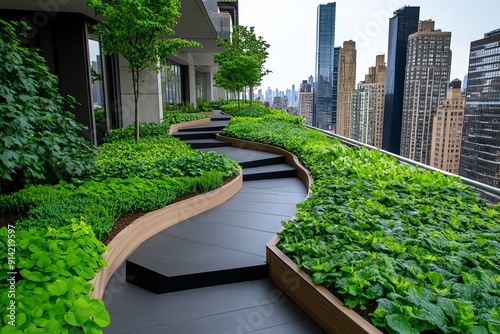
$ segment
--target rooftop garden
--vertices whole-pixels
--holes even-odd
[[[372,324],[389,333],[500,333],[500,206],[493,206],[481,198],[459,178],[403,163],[376,150],[347,146],[303,125],[299,118],[262,107],[239,109],[229,105],[223,108],[226,112],[237,115],[221,133],[221,135],[274,145],[295,153],[312,174],[314,181],[309,198],[299,205],[294,219],[283,223],[278,247],[302,269],[310,275],[314,283],[323,285],[339,296],[346,306],[366,315]]]

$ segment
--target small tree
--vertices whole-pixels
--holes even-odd
[[[129,63],[129,70],[132,74],[134,96],[135,102],[135,140],[139,141],[139,119],[140,73],[146,69],[158,71],[161,67],[160,62],[165,60],[168,56],[176,53],[179,48],[191,46],[200,46],[198,42],[184,40],[179,38],[167,38],[175,33],[172,27],[177,23],[176,19],[181,15],[179,11],[180,5],[179,0],[87,0],[87,4],[95,10],[95,14],[102,17],[106,20],[94,26],[94,31],[102,37],[103,52],[108,55],[121,54]]]
[[[36,49],[24,47],[20,44],[21,38],[26,38],[28,26],[23,22],[8,22],[0,20],[0,137],[2,144],[0,151],[0,182],[4,193],[7,185],[12,192],[14,186],[19,187],[26,183],[53,182],[60,179],[82,175],[93,165],[94,149],[79,133],[84,127],[75,121],[73,113],[64,110],[74,103],[74,98],[65,98],[60,94],[57,86],[58,78],[49,72],[44,59],[38,54]]]
[[[219,38],[216,45],[226,48],[226,49],[223,53],[214,55],[215,62],[219,63],[221,67],[228,58],[236,57],[240,55],[252,56],[258,63],[257,71],[256,75],[246,82],[244,87],[248,86],[250,89],[250,106],[252,106],[253,98],[253,87],[260,85],[262,78],[272,71],[265,69],[264,66],[269,54],[267,50],[270,46],[261,36],[257,37],[255,34],[254,27],[235,26],[231,38],[231,43]]]
[[[235,55],[237,56],[224,58],[221,62],[221,67],[218,72],[215,72],[214,79],[217,85],[226,89],[231,92],[237,92],[238,107],[240,107],[240,93],[250,82],[256,82],[259,78],[259,63],[254,57],[246,55]]]

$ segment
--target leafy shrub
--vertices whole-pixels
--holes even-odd
[[[206,115],[203,115],[190,113],[170,112],[164,112],[163,115],[163,122],[164,122],[172,124],[176,124],[191,121],[208,118],[210,116]]]
[[[109,143],[102,145],[99,149],[97,159],[97,167],[95,171],[90,177],[97,181],[109,178],[125,178],[136,177],[154,179],[159,179],[167,177],[198,176],[207,171],[216,170],[224,172],[226,177],[237,172],[237,164],[224,156],[214,152],[204,153],[193,149],[178,139],[170,136],[144,138],[138,143],[132,140]]]
[[[206,98],[199,98],[197,99],[196,108],[197,112],[212,112],[213,110],[213,109],[209,103],[208,103]]]
[[[448,333],[498,333],[500,329],[499,263],[500,231],[499,223],[500,206],[492,207],[459,179],[403,163],[378,151],[348,147],[302,125],[289,122],[238,118],[224,129],[222,134],[261,142],[282,147],[297,154],[303,163],[311,172],[315,180],[310,198],[298,205],[296,220],[285,222],[279,248],[311,275],[314,282],[333,288],[342,295],[347,307],[365,309],[369,302],[376,301],[379,305],[371,317],[373,323],[393,333],[413,333],[429,331]]]
[[[134,202],[133,196],[124,194],[120,195],[110,194],[112,195],[90,196],[73,196],[30,210],[27,217],[20,219],[15,225],[20,229],[41,229],[49,227],[56,228],[61,228],[70,222],[75,217],[82,217],[92,228],[97,238],[101,240],[110,232],[116,220],[122,215],[132,210]]]
[[[18,231],[4,227],[0,231],[0,259],[3,264],[0,270],[0,302],[2,333],[74,333],[78,332],[91,333],[102,333],[101,328],[109,325],[110,319],[103,302],[88,295],[92,285],[86,281],[94,278],[101,266],[106,266],[106,262],[101,256],[107,249],[94,235],[91,228],[84,223],[73,220],[71,224],[59,229],[47,229],[24,231]],[[16,272],[15,293],[10,289],[11,283],[7,278],[13,278],[12,272]],[[15,316],[11,317],[10,309],[15,301]]]
[[[77,134],[84,128],[75,121],[73,114],[63,110],[72,106],[74,99],[61,96],[57,87],[58,78],[50,73],[43,58],[34,49],[21,46],[19,40],[26,35],[27,26],[24,22],[10,23],[0,20],[0,114],[0,137],[3,143],[0,153],[0,183],[4,192],[7,185],[13,185],[8,181],[15,181],[16,185],[28,183],[54,182],[62,178],[82,175],[92,164],[94,151],[91,145]]]
[[[212,190],[222,186],[223,180],[223,172],[206,172],[200,176],[193,177],[165,178],[156,180],[137,178],[121,179],[117,178],[105,180],[101,182],[91,181],[75,181],[71,183],[62,183],[56,187],[67,191],[68,196],[31,206],[27,216],[19,220],[16,224],[17,228],[25,230],[33,228],[40,229],[49,227],[60,228],[69,223],[75,217],[82,217],[93,230],[98,239],[102,239],[111,231],[118,218],[129,212],[148,212],[162,208],[173,202],[177,198],[200,191],[204,192]]]
[[[222,106],[228,103],[228,101],[224,99],[220,98],[216,99],[218,100],[214,100],[208,103],[212,109],[218,109],[220,110]]]
[[[31,185],[17,192],[7,195],[0,195],[0,212],[5,213],[21,213],[29,211],[31,209],[54,202],[71,195],[72,191],[60,185],[37,185],[35,186]]]
[[[152,137],[168,135],[170,130],[170,123],[164,122],[159,124],[153,123],[147,124],[143,123],[139,125],[140,129],[141,138],[145,138]],[[104,143],[110,143],[118,141],[122,141],[135,139],[135,127],[136,126],[132,125],[125,128],[111,130],[110,132],[106,134],[103,140]]]
[[[216,172],[209,172],[204,174],[196,179],[197,181],[197,186],[198,190],[202,192],[206,192],[220,188],[223,184],[223,177],[224,177],[223,173],[215,171]]]

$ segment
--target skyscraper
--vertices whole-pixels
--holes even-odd
[[[462,137],[465,96],[461,91],[461,81],[455,78],[449,85],[446,99],[441,102],[433,119],[432,134],[432,141],[430,159],[430,165],[440,169],[451,173],[458,174],[459,172],[460,152]]]
[[[356,87],[356,45],[354,41],[350,40],[351,41],[345,41],[339,53],[338,74],[337,115],[337,124],[336,133],[342,136],[349,138],[351,137],[352,113],[352,94]]]
[[[358,89],[353,93],[352,110],[352,117],[351,138],[356,140],[381,149],[382,143],[383,117],[384,109],[384,103],[386,76],[385,55],[377,55],[375,66],[370,67],[367,74],[365,76],[365,80],[358,85]]]
[[[333,111],[333,107],[334,63],[334,45],[335,25],[336,3],[330,3],[323,5],[319,5],[317,11],[316,52],[316,70],[314,98],[313,125],[322,129],[332,129],[334,125],[333,120],[336,116]]]
[[[483,39],[471,42],[466,97],[460,166],[460,175],[496,187],[500,187],[500,54],[500,28],[485,34]]]
[[[431,149],[432,122],[439,105],[447,97],[447,87],[450,81],[451,61],[451,52],[450,48],[451,38],[451,32],[445,32],[435,29],[435,22],[431,20],[419,22],[418,31],[410,35],[408,39],[406,71],[404,85],[403,112],[400,153],[404,157],[429,165]]]
[[[389,40],[387,58],[387,66],[386,89],[384,112],[383,139],[382,148],[396,154],[400,154],[401,127],[404,89],[404,85],[406,62],[407,43],[409,35],[417,31],[419,19],[419,7],[403,7],[395,11],[389,23]]]
[[[308,125],[312,125],[313,103],[313,91],[311,85],[307,80],[303,80],[300,86],[299,107],[299,115],[304,119],[304,123]]]

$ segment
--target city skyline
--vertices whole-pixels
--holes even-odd
[[[398,0],[383,1],[341,0],[336,2],[337,7],[335,40],[338,47],[345,41],[352,40],[356,42],[358,52],[357,67],[357,82],[363,80],[365,69],[371,66],[376,55],[383,54],[387,56],[389,18],[393,16],[393,12],[404,6],[420,6],[420,20],[432,19],[438,23],[436,28],[452,32],[452,62],[451,79],[457,78],[462,80],[467,73],[470,43],[483,37],[484,33],[500,28],[500,22],[496,22],[495,15],[500,9],[500,2],[493,0],[481,0],[481,5],[471,2],[458,2],[445,0],[438,3],[430,0],[417,0],[409,3]],[[261,0],[240,0],[240,24],[247,26],[254,26],[256,34],[263,37],[271,46],[268,50],[270,54],[265,67],[274,72],[264,77],[261,87],[265,91],[269,86],[273,91],[277,88],[284,92],[294,84],[298,87],[302,81],[315,73],[316,15],[318,5],[333,2],[313,0],[306,2],[295,0],[276,0],[272,2]],[[474,22],[473,26],[466,22]]]

